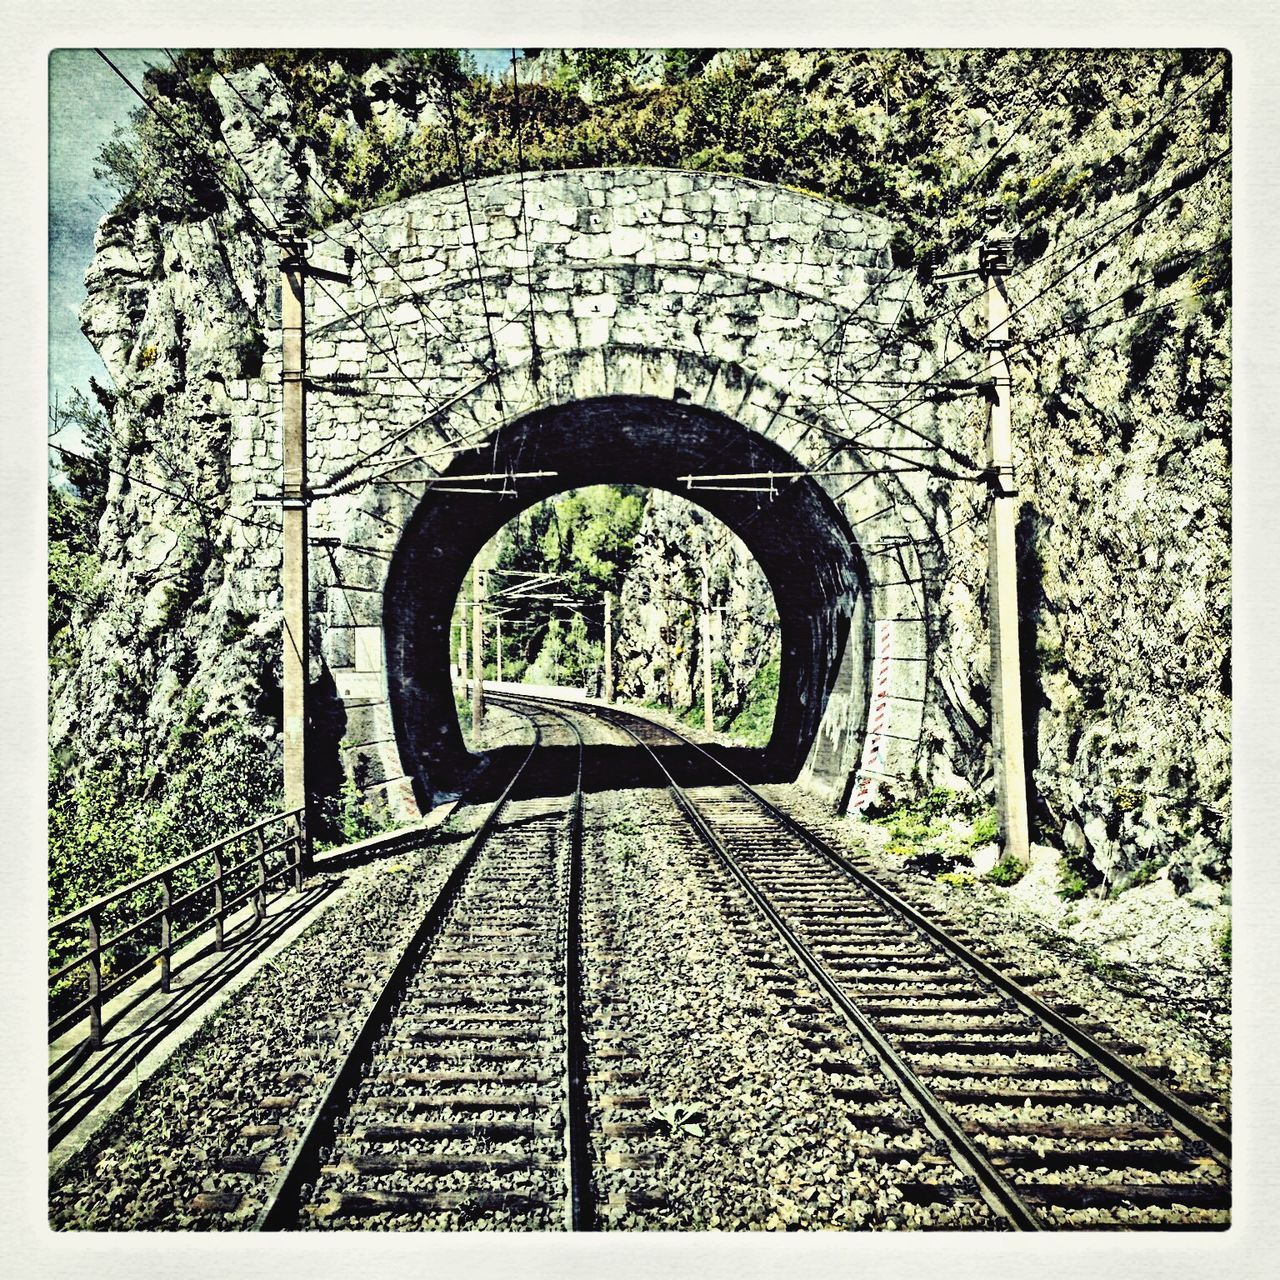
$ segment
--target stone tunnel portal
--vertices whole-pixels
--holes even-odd
[[[428,491],[407,526],[390,565],[384,605],[387,686],[401,759],[413,779],[419,805],[429,806],[432,795],[451,789],[474,765],[460,731],[449,680],[449,630],[455,601],[469,567],[486,542],[519,511],[557,493],[594,484],[625,483],[669,490],[698,503],[740,536],[771,584],[780,620],[781,670],[773,733],[762,757],[778,780],[795,778],[815,743],[827,701],[838,678],[860,687],[869,652],[864,619],[865,568],[846,522],[822,488],[812,479],[776,482],[776,495],[727,489],[687,489],[678,479],[685,474],[799,470],[787,452],[719,412],[684,401],[628,395],[580,400],[538,410],[506,426],[468,452],[457,455],[445,474],[550,471],[555,477],[518,480],[518,498],[452,493],[445,486]]]

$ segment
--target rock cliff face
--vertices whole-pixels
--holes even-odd
[[[1227,93],[1221,60],[1164,53],[1059,60],[1032,78],[1030,55],[930,55],[927,94],[936,123],[935,152],[976,178],[975,152],[993,157],[980,182],[1001,195],[1018,251],[1011,278],[1018,486],[1022,502],[1023,656],[1031,755],[1042,838],[1076,850],[1108,880],[1150,859],[1167,863],[1175,885],[1208,891],[1230,873],[1229,367]],[[231,717],[250,725],[269,752],[277,735],[280,634],[275,519],[268,507],[225,520],[234,467],[271,471],[279,450],[250,425],[269,412],[270,393],[258,380],[279,312],[273,250],[245,219],[271,223],[291,196],[323,223],[325,200],[297,177],[304,161],[338,200],[359,175],[331,172],[300,130],[290,86],[263,65],[212,76],[220,133],[248,174],[241,202],[216,215],[167,220],[123,206],[101,226],[82,319],[114,382],[112,465],[135,478],[114,477],[100,532],[103,564],[84,660],[51,690],[51,740],[65,757],[90,762],[125,738],[141,740],[163,769],[175,725],[198,692],[197,719],[209,729]],[[939,695],[928,707],[918,767],[922,784],[989,787],[984,486],[935,475],[904,498],[927,587],[929,678]],[[697,564],[663,557],[687,521],[672,498],[656,496],[621,614],[619,685],[647,698],[665,681],[679,706],[698,697],[696,632],[665,643],[665,670],[645,663],[663,629],[683,623],[659,608],[658,594],[690,595]],[[891,139],[898,122],[860,88],[851,54],[761,54],[756,79],[859,125],[858,139]],[[923,285],[923,305],[903,303],[898,323],[922,344],[939,376],[981,379],[984,324],[974,281]],[[362,138],[409,136],[439,123],[432,98],[395,59],[363,72],[343,126]],[[768,640],[760,605],[768,596],[736,550],[716,559],[727,694],[740,697]],[[980,464],[985,405],[963,390],[908,420]],[[949,203],[922,187],[910,198],[937,202],[951,270],[973,263]],[[901,417],[913,404],[909,388],[851,381],[847,394]],[[935,177],[950,192],[965,190],[950,170]],[[998,147],[1025,110],[1026,125]]]
[[[80,665],[51,690],[51,743],[81,761],[93,761],[123,739],[138,740],[163,772],[170,732],[193,690],[206,698],[199,717],[209,725],[232,714],[254,726],[265,742],[274,738],[273,699],[278,700],[279,588],[243,560],[243,545],[276,535],[271,523],[234,526],[228,542],[222,513],[229,486],[230,442],[237,407],[227,398],[227,384],[259,374],[269,302],[264,278],[263,246],[250,237],[226,235],[213,220],[166,226],[142,215],[109,218],[100,228],[81,321],[100,353],[116,389],[111,417],[113,474],[99,535],[102,565],[93,621]]]
[[[1012,304],[1018,487],[1022,498],[1020,572],[1028,751],[1042,830],[1093,865],[1108,882],[1150,859],[1165,865],[1180,890],[1197,883],[1211,897],[1230,867],[1230,380],[1228,67],[1217,57],[1174,66],[1160,58],[1117,57],[1098,86],[1108,105],[1090,118],[1086,103],[1052,96],[1038,123],[1011,144],[1033,214],[1018,230],[1018,259],[1007,286]],[[955,725],[983,723],[981,609],[985,585],[964,566],[979,566],[983,523],[945,532],[966,513],[939,490],[937,532],[948,537],[956,569],[944,594],[953,660],[939,678],[954,685]],[[1074,184],[1090,191],[1086,209],[1069,212],[1036,191],[1060,191]],[[973,305],[957,318],[970,343],[982,336],[981,309]],[[939,304],[974,288],[964,282],[939,289]]]
[[[778,620],[768,582],[739,539],[700,509],[676,495],[653,490],[634,544],[634,561],[621,591],[615,660],[618,697],[668,706],[684,713],[703,704],[703,576],[705,563],[710,606],[714,713],[718,725],[732,720],[744,707],[754,679],[771,662],[778,662]]]

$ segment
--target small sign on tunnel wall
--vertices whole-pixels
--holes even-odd
[[[380,672],[383,668],[383,640],[381,627],[354,627],[354,667],[357,672]]]

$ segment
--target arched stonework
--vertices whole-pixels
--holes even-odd
[[[931,579],[920,557],[929,478],[911,467],[920,439],[867,406],[896,398],[880,384],[928,375],[927,354],[903,334],[915,286],[889,259],[890,228],[884,220],[777,187],[713,174],[619,169],[489,179],[455,187],[382,208],[311,242],[313,264],[341,271],[341,246],[354,243],[360,256],[350,287],[321,282],[309,286],[308,373],[316,382],[309,409],[310,483],[346,490],[312,505],[312,535],[338,544],[313,548],[311,574],[316,646],[313,679],[334,682],[343,747],[398,808],[413,805],[410,779],[424,761],[407,758],[404,698],[404,626],[386,616],[392,598],[403,614],[404,580],[394,581],[425,487],[371,482],[373,474],[401,461],[395,480],[521,467],[517,440],[539,422],[569,424],[587,412],[663,423],[677,431],[681,411],[716,424],[717,447],[699,454],[672,448],[664,464],[655,434],[648,482],[678,491],[723,514],[749,544],[782,527],[763,516],[753,534],[743,502],[684,488],[683,473],[813,469],[812,479],[777,482],[778,500],[832,513],[830,537],[801,539],[803,547],[852,548],[814,623],[828,630],[816,647],[793,633],[792,684],[781,696],[801,737],[773,745],[782,758],[799,743],[807,777],[842,793],[865,756],[872,650],[881,645],[875,774],[906,776],[915,768],[930,695],[928,627]],[[267,353],[261,381],[228,388],[246,404],[235,422],[231,477],[237,498],[270,489],[279,476],[278,336]],[[474,495],[489,513],[459,520],[458,546],[484,539],[528,501],[577,484],[565,468],[565,482],[520,486],[517,504]],[[635,475],[611,474],[600,434],[580,474],[623,481]],[[270,560],[270,535],[240,530]],[[825,702],[816,716],[798,712],[816,696]],[[423,590],[457,592],[448,578]],[[915,412],[911,424],[928,430],[928,414]]]

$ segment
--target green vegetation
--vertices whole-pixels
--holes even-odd
[[[1108,896],[1114,899],[1127,890],[1147,884],[1153,881],[1164,865],[1163,859],[1153,858],[1144,861],[1131,871],[1121,875],[1109,889]]]
[[[896,839],[917,843],[936,835],[951,834],[955,819],[978,817],[982,809],[981,802],[976,796],[963,794],[946,788],[935,788],[922,798],[902,803],[887,813],[874,819],[875,824],[887,828]],[[974,823],[974,833],[979,829],[979,823]]]
[[[66,749],[52,753],[49,777],[49,911],[56,918],[182,855],[215,841],[279,808],[277,762],[256,729],[225,705],[208,706],[203,691],[190,686],[175,702],[167,733],[144,742],[139,735],[118,739],[82,769]],[[104,600],[97,528],[106,505],[109,428],[105,414],[76,393],[53,420],[55,439],[76,431],[81,442],[68,445],[78,457],[61,455],[62,476],[49,482],[49,651],[53,680],[69,675],[80,665],[85,631]],[[102,674],[118,712],[131,719],[144,706],[150,693],[136,668],[116,661]],[[192,568],[173,584],[165,603],[170,614],[186,608],[199,590],[199,573]],[[119,907],[119,919],[153,908],[157,890],[147,890]],[[208,566],[208,546],[186,538],[184,565]],[[55,939],[49,960],[54,968],[78,949],[73,938]],[[205,866],[178,873],[173,890],[179,895],[209,872]],[[135,955],[125,946],[108,959],[117,970]],[[177,638],[178,667],[182,666],[182,639]]]
[[[987,881],[1003,887],[1008,887],[1020,881],[1025,875],[1028,870],[1028,865],[1012,854],[1007,854],[982,877]]]
[[[108,475],[105,464],[108,429],[104,413],[93,408],[81,393],[75,391],[68,405],[57,410],[52,423],[56,439],[67,439],[67,430],[79,432],[81,443],[66,446],[89,461],[62,455],[62,478],[48,483],[49,582],[48,587],[48,632],[50,671],[53,677],[78,665],[84,627],[100,601],[99,573],[101,566],[96,529],[105,509]]]
[[[1229,921],[1217,939],[1218,952],[1224,965],[1230,967],[1232,963],[1232,927]]]
[[[334,848],[369,838],[384,829],[384,824],[369,804],[353,776],[345,775],[337,798],[329,797],[324,804],[322,821],[333,835],[316,842],[317,849]]]
[[[706,1135],[702,1123],[706,1118],[705,1111],[690,1104],[680,1103],[670,1103],[653,1109],[654,1118],[667,1126],[668,1133],[672,1136],[684,1135],[701,1138]]]
[[[115,741],[88,766],[80,769],[65,750],[52,753],[49,777],[49,910],[52,917],[63,915],[179,856],[216,841],[279,807],[276,761],[257,732],[224,706],[210,707],[200,689],[189,687],[176,701],[166,735],[146,742],[135,736]],[[62,477],[49,483],[49,642],[51,671],[55,681],[79,667],[85,630],[103,601],[97,528],[106,504],[109,430],[105,414],[77,393],[54,417],[55,439],[75,430],[81,442],[68,445],[78,457],[62,456]],[[103,673],[118,710],[131,715],[143,706],[148,693],[137,671],[120,661]],[[157,889],[137,893],[103,924],[154,908]],[[56,938],[51,945],[50,963],[55,968],[80,947],[74,938]],[[178,873],[173,890],[180,895],[209,872],[208,866]],[[108,958],[107,978],[137,956],[124,946]],[[174,587],[184,605],[194,587],[185,580]],[[83,975],[72,975],[61,987],[70,988]]]
[[[554,584],[526,599],[512,598],[502,632],[503,679],[593,687],[603,663],[603,602],[606,591],[616,600],[632,561],[633,544],[644,510],[644,491],[632,485],[599,485],[559,494],[524,511],[500,533],[487,592],[500,607],[502,591],[518,584],[523,574],[547,573],[555,576]],[[496,665],[491,658],[485,666],[486,677],[496,677]]]
[[[994,808],[990,808],[976,819],[973,824],[967,842],[973,847],[977,847],[994,842],[998,838],[999,825],[998,814]]]
[[[974,843],[972,836],[963,834],[965,820],[979,817],[971,831],[981,824],[982,802],[978,797],[959,793],[946,788],[935,788],[923,797],[899,804],[889,812],[870,820],[876,825],[888,830],[890,841],[885,847],[887,855],[902,858],[906,869],[936,878],[942,883],[961,888],[971,887],[975,878],[970,870]]]
[[[323,49],[186,51],[145,77],[160,112],[143,112],[102,151],[100,172],[121,190],[121,209],[191,220],[231,213],[225,190],[245,202],[244,179],[217,140],[220,114],[208,88],[212,74],[264,64],[283,85],[291,110],[290,128],[318,157],[328,197],[308,191],[315,219],[323,224],[460,179],[516,171],[518,134],[526,171],[639,164],[713,170],[777,183],[891,216],[900,228],[894,252],[906,263],[970,230],[993,188],[1014,222],[1033,231],[1085,206],[1110,190],[1147,181],[1159,165],[1182,156],[1185,139],[1158,130],[1150,145],[1113,156],[1116,130],[1140,124],[1141,111],[1102,116],[1113,85],[1128,80],[1134,54],[1099,52],[873,50],[787,51],[646,50],[613,48],[573,50],[543,82],[524,71],[517,98],[509,75],[500,82],[478,74],[466,55],[450,50]],[[1020,88],[1006,110],[1014,116],[1039,86],[1063,77],[1064,91],[1038,108],[1043,127],[1075,142],[1093,125],[1096,140],[1074,164],[1057,163],[1041,173],[1021,170],[1016,144],[990,162],[986,121],[957,122],[956,102],[972,84],[1006,79]],[[384,81],[380,89],[413,125],[406,128],[372,115],[366,79],[372,71]],[[1168,51],[1169,73],[1200,77],[1213,68],[1211,51]],[[1209,102],[1211,120],[1220,117],[1215,95]],[[174,128],[191,142],[175,147]]]
[[[278,763],[254,732],[225,713],[205,716],[202,697],[189,693],[166,747],[174,763],[163,777],[155,756],[136,740],[121,741],[76,777],[68,773],[63,760],[54,759],[49,786],[49,911],[51,918],[66,914],[188,852],[195,851],[280,808]],[[158,907],[158,888],[135,892],[103,918],[104,935]],[[83,947],[76,937],[60,935],[51,940],[49,960],[52,971]],[[211,868],[207,863],[186,868],[174,876],[173,891],[178,897],[209,876]],[[106,957],[105,979],[130,966],[142,952],[137,945],[118,948]],[[60,983],[55,998],[84,980],[79,970]]]
[[[753,678],[741,711],[723,727],[735,737],[750,745],[764,746],[771,736],[779,686],[780,658],[774,657],[757,672]]]
[[[1057,892],[1059,897],[1065,900],[1074,900],[1082,898],[1092,889],[1102,883],[1102,876],[1083,849],[1068,847],[1063,853],[1060,866]]]

